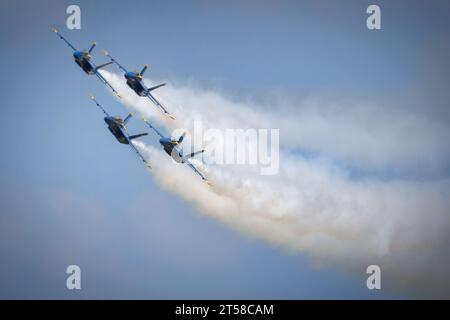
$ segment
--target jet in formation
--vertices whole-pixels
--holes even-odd
[[[153,103],[158,107],[168,116],[172,119],[174,119],[174,116],[170,114],[164,106],[153,96],[151,92],[157,89],[166,85],[165,83],[159,84],[149,88],[144,84],[143,80],[143,76],[149,65],[144,65],[141,71],[130,71],[125,68],[115,59],[110,55],[108,51],[104,50],[104,54],[115,64],[124,72],[124,76],[127,84],[137,95],[142,97],[146,97]]]
[[[91,75],[95,75],[116,94],[120,98],[119,94],[105,78],[100,74],[99,70],[104,67],[108,65],[112,64],[112,62],[108,62],[98,66],[94,63],[91,54],[93,50],[96,46],[96,42],[94,42],[88,50],[78,50],[66,39],[60,34],[56,28],[52,28],[52,31],[56,33],[60,39],[64,41],[73,51],[73,57],[77,65],[81,67],[86,74]]]
[[[187,132],[185,132],[177,139],[172,139],[171,137],[165,136],[159,131],[149,122],[142,116],[142,120],[159,136],[159,142],[163,149],[175,162],[185,164],[188,166],[203,179],[206,183],[211,184],[205,177],[194,165],[194,164],[189,160],[197,155],[202,154],[205,150],[203,149],[199,151],[193,152],[185,155],[181,146],[181,142],[182,143]]]
[[[143,156],[132,142],[132,140],[148,135],[148,133],[144,133],[133,135],[129,135],[127,131],[126,125],[133,115],[133,113],[130,113],[123,119],[117,116],[111,116],[100,104],[95,98],[94,96],[90,96],[94,102],[101,110],[105,114],[104,121],[107,125],[111,133],[112,133],[119,143],[124,144],[128,144],[132,149],[146,165],[148,168],[152,168],[149,163]]]

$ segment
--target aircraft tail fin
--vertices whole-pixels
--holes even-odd
[[[147,69],[148,67],[147,63],[145,66],[144,64],[144,66],[140,73],[139,74],[140,76],[144,76],[143,75]]]
[[[126,117],[124,120],[124,124],[126,124],[129,120],[133,115],[134,115],[131,111]]]
[[[148,135],[148,133],[142,133],[140,134],[129,136],[129,139],[132,140],[136,139],[140,137]]]
[[[96,43],[95,40],[88,51],[89,54],[91,54],[91,53],[96,46]]]
[[[183,133],[179,138],[177,142],[179,144],[183,142],[181,141],[183,141],[186,134],[186,131],[184,132]]]

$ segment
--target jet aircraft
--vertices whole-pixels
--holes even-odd
[[[108,51],[104,50],[104,54],[124,72],[124,76],[126,80],[127,85],[138,95],[142,97],[146,97],[153,103],[158,107],[168,116],[172,119],[175,117],[169,113],[166,109],[150,92],[166,85],[165,83],[160,84],[149,88],[147,88],[143,81],[143,76],[149,65],[144,65],[143,69],[139,72],[140,71],[129,71],[120,64],[110,55]]]
[[[91,54],[96,45],[95,41],[88,50],[78,50],[67,40],[60,34],[56,28],[52,28],[52,31],[56,33],[60,39],[61,39],[74,51],[73,56],[75,61],[83,70],[86,74],[91,75],[95,75],[116,94],[120,99],[120,95],[118,93],[111,85],[99,72],[100,69],[108,65],[113,64],[110,62],[97,66],[93,63]]]
[[[209,185],[211,185],[210,183],[204,176],[189,160],[191,158],[195,156],[204,152],[205,150],[196,151],[186,155],[183,154],[183,150],[180,146],[185,136],[186,132],[185,132],[176,140],[170,137],[166,137],[163,135],[154,127],[142,116],[142,120],[160,137],[159,142],[167,154],[172,157],[172,159],[178,163],[185,163],[196,173]]]
[[[148,133],[143,133],[135,135],[128,135],[126,125],[128,121],[133,115],[133,113],[129,113],[123,120],[121,117],[113,116],[109,115],[101,105],[97,101],[94,96],[90,96],[94,102],[102,111],[105,115],[104,120],[107,125],[110,131],[121,144],[128,144],[136,153],[140,158],[146,165],[150,169],[152,168],[148,162],[133,144],[131,141],[140,137],[148,135]]]

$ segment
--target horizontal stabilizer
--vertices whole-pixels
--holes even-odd
[[[186,159],[191,158],[195,156],[204,152],[206,150],[202,149],[204,150],[194,152],[189,154],[185,156]]]
[[[141,134],[140,134],[129,136],[129,140],[133,140],[138,138],[144,136],[148,135],[148,133],[143,133]]]
[[[104,67],[113,63],[112,61],[110,62],[108,62],[96,67],[96,70],[98,70]]]
[[[166,84],[167,83],[163,83],[152,87],[147,90],[147,92],[150,92],[161,87],[165,86]]]

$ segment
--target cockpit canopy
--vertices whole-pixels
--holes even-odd
[[[74,58],[78,59],[85,58],[89,60],[90,58],[91,60],[91,57],[88,51],[75,51],[73,54]]]

